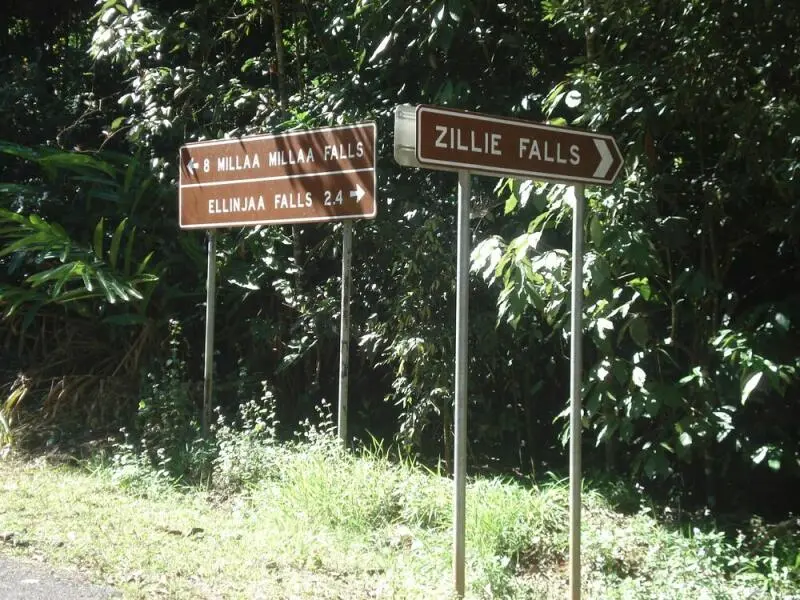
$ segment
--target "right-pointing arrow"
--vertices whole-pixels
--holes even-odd
[[[613,156],[609,149],[608,144],[605,140],[599,139],[593,139],[594,143],[600,155],[601,159],[593,175],[596,178],[604,178],[607,174],[613,163]]]
[[[366,192],[358,183],[356,189],[349,192],[350,197],[356,199],[356,202],[360,203],[361,200],[366,193]]]

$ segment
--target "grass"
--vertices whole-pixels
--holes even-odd
[[[39,556],[52,563],[82,569],[92,580],[116,586],[126,598],[396,599],[445,599],[451,597],[451,481],[408,462],[390,461],[384,453],[343,453],[328,437],[284,446],[231,435],[220,447],[212,488],[178,486],[134,457],[77,468],[10,459],[0,462],[0,525],[8,552]],[[595,490],[584,494],[583,563],[585,599],[799,599],[798,569],[764,555],[750,556],[721,534],[696,531],[687,536],[665,527],[644,510],[634,515],[621,515]],[[567,485],[556,481],[531,488],[497,478],[476,478],[467,489],[467,558],[468,598],[500,598],[563,599],[567,592]]]

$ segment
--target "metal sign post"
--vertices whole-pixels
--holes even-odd
[[[584,184],[579,184],[572,187],[573,201],[572,269],[571,278],[571,339],[570,362],[570,444],[569,449],[570,501],[570,530],[569,547],[570,569],[570,600],[580,600],[581,596],[581,444],[582,423],[581,392],[582,368],[582,321],[583,279],[582,275],[583,263],[583,230],[585,195]]]
[[[207,282],[206,316],[205,339],[203,404],[202,421],[203,434],[205,438],[209,437],[212,410],[213,376],[214,335],[215,317],[216,253],[216,234],[215,230],[208,230]]]
[[[574,195],[570,388],[570,587],[572,600],[580,599],[581,435],[581,344],[583,216],[585,184],[611,185],[625,162],[614,138],[598,133],[442,107],[401,105],[395,108],[394,139],[394,158],[400,165],[459,173],[458,263],[457,298],[455,448],[454,564],[456,593],[464,597],[464,523],[466,440],[467,303],[469,174],[522,177],[570,184]]]
[[[453,568],[456,593],[459,597],[463,597],[465,592],[465,524],[466,468],[467,392],[468,384],[468,333],[469,267],[470,243],[469,224],[471,186],[470,172],[466,171],[459,171],[458,180],[457,256],[456,305],[455,395],[454,452],[454,511],[453,515],[454,547]]]
[[[351,221],[344,221],[342,235],[342,266],[341,289],[341,314],[339,380],[338,394],[339,398],[337,425],[338,435],[343,446],[347,446],[348,381],[349,375],[350,310],[351,278],[352,250],[352,242],[353,234]]]

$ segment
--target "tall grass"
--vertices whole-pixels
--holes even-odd
[[[452,481],[405,458],[393,457],[379,446],[345,452],[328,427],[307,427],[293,443],[277,443],[266,409],[253,409],[244,426],[218,425],[211,485],[187,485],[146,460],[134,445],[120,444],[111,460],[93,463],[91,472],[0,463],[0,500],[5,508],[2,529],[23,531],[31,550],[57,560],[81,565],[121,588],[129,598],[334,598],[446,599],[451,595]],[[621,514],[598,492],[589,488],[584,495],[583,584],[586,599],[800,599],[799,571],[789,533],[777,544],[763,543],[758,550],[712,530],[690,529],[690,536],[664,526],[646,509],[632,515]],[[568,489],[563,480],[528,486],[507,479],[475,477],[467,484],[467,598],[562,598],[566,596]]]

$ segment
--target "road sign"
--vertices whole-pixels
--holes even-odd
[[[280,134],[198,142],[185,145],[180,150],[179,220],[181,228],[208,228],[270,224],[337,221],[345,219],[374,218],[376,214],[375,155],[376,128],[374,122],[356,125],[291,132]]]
[[[568,183],[574,196],[572,268],[570,379],[570,598],[580,599],[581,442],[581,327],[583,244],[585,184],[606,185],[612,184],[622,167],[623,159],[615,140],[610,136],[531,122],[430,106],[398,105],[395,110],[394,135],[394,156],[399,165],[459,172],[457,256],[455,386],[453,559],[455,592],[458,597],[463,597],[465,585],[465,547],[466,412],[468,353],[466,346],[467,330],[470,185],[470,175],[512,176]]]
[[[424,105],[414,107],[415,137],[410,140],[410,133],[403,134],[403,127],[398,127],[398,119],[411,120],[410,107],[398,107],[395,124],[395,156],[401,164],[444,170],[466,170],[475,173],[497,176],[512,176],[571,183],[576,182],[599,185],[611,184],[617,176],[623,163],[623,158],[613,137],[596,133],[514,119]],[[406,156],[402,156],[404,143],[414,149],[413,161],[407,147]]]

